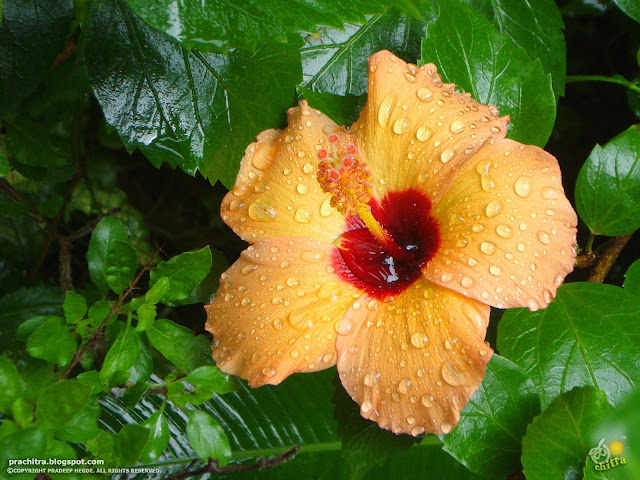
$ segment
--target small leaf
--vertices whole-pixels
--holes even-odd
[[[145,427],[149,428],[150,432],[148,441],[143,451],[140,456],[141,462],[152,462],[158,459],[162,454],[168,443],[170,436],[169,426],[162,410],[159,410],[150,416],[143,424]]]
[[[101,409],[97,400],[90,402],[81,410],[72,417],[67,424],[62,427],[55,432],[56,437],[69,442],[78,444],[85,443],[99,435],[101,431],[97,424],[101,414]]]
[[[190,373],[185,379],[191,383],[191,384],[205,388],[210,391],[221,394],[236,391],[238,387],[238,382],[236,378],[223,373],[217,368],[213,366],[203,366],[197,368]]]
[[[191,445],[200,459],[205,460],[209,458],[215,459],[219,459],[221,465],[225,465],[231,457],[231,451],[228,438],[222,428],[216,420],[204,411],[198,410],[190,411],[186,432]]]
[[[540,400],[533,384],[526,374],[518,367],[506,359],[494,354],[489,362],[483,382],[461,413],[461,419],[457,427],[448,435],[444,436],[444,449],[473,472],[491,477],[506,477],[520,469],[521,440],[525,433],[527,426],[540,411]]]
[[[178,305],[190,303],[184,301],[189,299],[192,293],[195,289],[205,277],[211,268],[211,252],[208,246],[201,249],[183,253],[174,257],[167,261],[159,263],[156,268],[152,269],[150,273],[150,285],[152,288],[159,279],[164,277],[170,279],[170,287],[160,299],[161,302],[170,305]]]
[[[73,291],[68,291],[65,296],[63,307],[67,323],[72,324],[78,323],[84,316],[87,311],[87,304],[83,296]]]
[[[44,391],[38,400],[36,411],[36,417],[42,427],[46,429],[56,429],[64,426],[79,412],[83,409],[88,402],[91,392],[91,388],[76,381],[70,380],[60,380]]]
[[[136,331],[144,331],[152,324],[156,317],[156,305],[148,303],[143,303],[137,310],[138,317],[138,322],[136,326]]]
[[[636,260],[629,268],[626,273],[624,282],[623,286],[626,291],[640,297],[640,260]]]
[[[92,388],[91,395],[94,395],[102,391],[102,384],[99,378],[99,372],[95,370],[89,370],[91,371],[84,372],[78,375],[75,379],[79,382],[89,386]]]
[[[7,124],[7,134],[6,139],[8,152],[10,157],[21,164],[33,167],[58,167],[69,164],[71,160],[71,148],[70,143],[58,138],[52,134],[51,129],[39,122],[23,116]]]
[[[8,202],[0,201],[0,214],[12,218],[16,218],[25,217],[29,215],[29,209],[25,201],[19,200],[21,201],[10,201]]]
[[[581,169],[577,179],[575,195],[577,212],[594,234],[613,236],[624,235],[640,228],[640,182],[640,126],[636,125],[615,137],[602,147],[597,144]]]
[[[157,304],[164,295],[169,289],[171,284],[170,279],[166,277],[161,277],[163,278],[159,278],[147,292],[145,296],[145,302],[149,304],[153,305]]]
[[[635,21],[640,23],[640,6],[636,0],[613,0],[616,5],[625,13],[630,17],[634,19]]]
[[[498,326],[497,346],[502,355],[515,363],[525,370],[540,393],[543,408],[549,405],[553,398],[577,386],[591,385],[606,392],[608,400],[615,405],[625,398],[635,387],[640,377],[640,363],[635,359],[640,358],[640,323],[636,320],[640,314],[640,305],[635,296],[616,286],[590,282],[565,284],[558,289],[556,298],[546,309],[534,312],[523,309],[511,309],[506,311]]]
[[[89,273],[94,284],[104,293],[108,290],[109,286],[106,280],[105,273],[105,264],[108,251],[111,244],[117,241],[127,241],[127,232],[121,220],[115,217],[110,216],[102,219],[96,227],[91,237],[87,254],[87,260],[89,267]]]
[[[127,424],[122,427],[119,433],[114,436],[114,451],[121,465],[126,467],[135,465],[140,457],[148,441],[150,434],[150,430],[141,425],[133,424]]]
[[[11,407],[11,413],[15,422],[23,428],[27,426],[32,423],[33,419],[34,409],[34,405],[26,401],[22,398],[18,398]]]
[[[104,460],[106,466],[112,465],[114,463],[115,451],[115,444],[114,435],[101,429],[101,433],[86,443],[87,450],[96,458]]]
[[[509,114],[511,121],[511,127],[507,136],[522,143],[545,146],[555,122],[556,104],[550,75],[544,73],[539,61],[532,61],[523,49],[515,45],[508,36],[500,33],[481,15],[470,7],[455,0],[446,0],[435,23],[428,26],[427,35],[422,44],[422,63],[434,62],[439,68],[439,72],[445,81],[454,83],[469,92],[474,99],[485,104],[495,104],[502,115]]]
[[[49,361],[58,365],[63,366],[69,364],[73,358],[75,354],[77,346],[76,339],[69,329],[65,321],[59,317],[51,317],[37,328],[27,340],[27,352],[33,357]]]
[[[88,311],[88,318],[90,323],[94,329],[98,328],[108,316],[111,310],[110,304],[107,301],[101,300],[91,306]]]
[[[12,404],[19,398],[21,397],[23,389],[23,383],[16,367],[13,363],[4,357],[0,355],[0,392],[3,392],[0,396],[0,413],[6,414],[10,412]]]
[[[50,439],[47,444],[46,458],[60,460],[75,460],[77,457],[76,453],[70,445],[62,441]],[[54,472],[61,467],[57,466],[52,468],[52,471],[48,472],[46,476],[50,476],[54,480],[82,480],[82,475],[73,471],[64,473],[58,472]]]
[[[4,479],[10,460],[27,459],[39,458],[40,459],[46,458],[46,454],[47,436],[43,430],[36,426],[19,430],[0,439],[0,472],[2,472]],[[26,472],[12,474],[7,477],[13,480],[33,480],[35,474]]]
[[[195,336],[192,331],[169,320],[165,319],[158,319],[145,331],[151,343],[162,355],[173,363],[185,373],[189,373],[199,366],[211,363],[210,356],[210,342],[203,336]]]
[[[133,365],[139,353],[139,341],[138,334],[135,329],[127,325],[120,333],[109,350],[105,358],[103,366],[100,372],[100,381],[106,384],[115,373],[129,370]]]
[[[523,449],[522,460],[525,475],[528,480],[538,480],[580,478],[588,452],[591,447],[588,436],[590,431],[604,415],[612,411],[604,393],[591,387],[577,388],[554,399],[546,410],[531,423],[522,442]]]
[[[115,240],[109,244],[104,266],[105,278],[108,285],[119,297],[123,292],[133,281],[139,263],[139,259],[136,250],[132,245],[125,241]]]

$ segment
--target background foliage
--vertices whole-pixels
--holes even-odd
[[[10,458],[104,459],[107,467],[148,466],[159,470],[135,478],[163,478],[212,457],[229,470],[300,447],[295,459],[261,472],[222,473],[219,478],[421,478],[464,479],[640,478],[640,268],[638,239],[630,237],[640,226],[640,51],[640,9],[636,0],[504,0],[291,1],[264,2],[101,0],[2,0],[0,34],[0,477],[5,478]],[[435,62],[444,78],[511,116],[509,138],[545,147],[560,159],[565,187],[580,216],[578,267],[545,311],[494,311],[488,337],[496,351],[482,385],[463,412],[460,424],[448,436],[398,437],[365,420],[335,379],[335,370],[290,377],[281,386],[252,389],[216,369],[210,357],[210,340],[204,333],[204,304],[215,294],[219,277],[245,246],[218,218],[220,199],[235,180],[243,150],[262,129],[283,126],[286,110],[303,97],[342,124],[354,122],[366,98],[367,56],[384,48],[413,63]],[[605,473],[597,472],[587,453],[601,439],[624,439],[628,464]],[[49,474],[54,480],[87,474]],[[13,474],[12,479],[33,478],[33,474]]]

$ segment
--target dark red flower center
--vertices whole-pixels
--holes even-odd
[[[434,256],[440,244],[439,224],[431,214],[431,202],[427,196],[415,189],[405,191],[391,192],[379,203],[373,199],[369,202],[373,216],[391,236],[395,244],[400,248],[393,253],[376,239],[357,216],[349,216],[347,223],[347,230],[341,237],[341,242],[332,259],[332,263],[338,274],[345,280],[375,297],[380,299],[402,292],[419,278],[421,267]]]

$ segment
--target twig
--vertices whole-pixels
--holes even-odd
[[[633,233],[626,235],[615,237],[610,241],[609,245],[601,255],[598,255],[598,260],[587,281],[596,282],[603,282],[613,265],[633,234]]]
[[[280,455],[270,459],[260,458],[253,464],[229,465],[222,467],[219,465],[219,461],[210,458],[205,466],[195,470],[191,470],[197,462],[197,460],[193,461],[183,470],[163,480],[181,480],[210,473],[217,474],[242,472],[258,470],[263,470],[273,468],[292,459],[298,452],[300,447],[297,445]]]
[[[105,318],[96,330],[86,342],[81,349],[76,352],[72,361],[60,378],[60,380],[65,379],[80,360],[89,347],[91,345],[98,339],[109,320],[117,311],[125,300],[131,293],[145,272],[151,269],[151,267],[157,255],[160,253],[161,249],[159,247],[154,254],[149,260],[131,283],[127,289],[118,300],[115,305],[111,307],[109,312]]]

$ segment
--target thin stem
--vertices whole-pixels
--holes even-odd
[[[605,251],[599,257],[598,262],[592,271],[588,281],[595,282],[603,282],[613,265],[633,234],[633,233],[621,236],[614,237]]]
[[[593,243],[596,235],[592,232],[590,232],[590,236],[589,237],[586,245],[585,250],[587,254],[591,254],[592,253]]]
[[[595,82],[600,82],[611,83],[621,85],[631,90],[640,95],[640,85],[632,82],[620,76],[616,76],[612,77],[597,75],[568,75],[566,78],[566,83]]]

